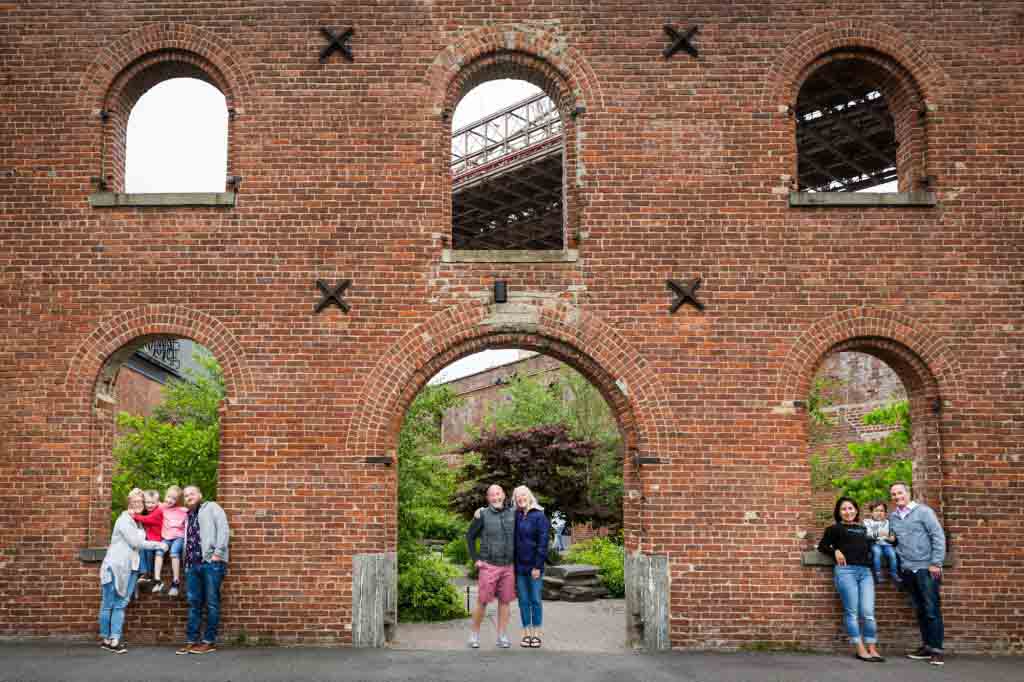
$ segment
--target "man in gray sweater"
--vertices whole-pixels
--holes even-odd
[[[467,532],[466,539],[470,556],[479,572],[478,583],[478,599],[472,615],[472,628],[468,644],[472,648],[479,648],[479,633],[487,604],[497,598],[498,602],[498,648],[510,648],[510,643],[506,633],[510,617],[510,603],[516,598],[514,569],[515,513],[513,508],[505,506],[505,493],[499,485],[491,485],[487,491],[488,506],[478,509]],[[476,541],[479,537],[480,549],[476,550]]]
[[[215,502],[203,500],[202,491],[196,486],[187,486],[182,493],[188,510],[185,539],[184,566],[189,608],[188,615],[186,644],[175,652],[180,655],[189,654],[203,654],[215,651],[220,618],[220,590],[227,568],[230,530],[224,510]],[[201,641],[199,640],[200,628],[204,607],[206,612],[206,627]]]
[[[944,665],[943,650],[944,628],[941,611],[940,584],[946,549],[945,535],[934,511],[925,504],[911,501],[909,486],[901,481],[890,485],[890,496],[896,507],[889,519],[890,531],[897,538],[896,550],[899,557],[903,582],[911,598],[922,637],[922,647],[908,655],[911,659],[927,660],[934,665]]]

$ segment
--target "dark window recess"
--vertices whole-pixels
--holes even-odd
[[[452,136],[452,240],[454,249],[507,250],[547,250],[563,248],[563,145],[562,125],[558,110],[547,95],[538,94],[455,131]]]
[[[800,91],[796,108],[799,186],[801,191],[827,191],[854,192],[898,180],[895,124],[884,93],[880,90],[869,66],[857,60],[841,60],[827,64],[811,74]]]

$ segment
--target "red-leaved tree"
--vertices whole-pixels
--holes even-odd
[[[593,521],[603,526],[620,520],[620,515],[608,507],[592,503],[589,499],[584,465],[594,454],[594,442],[573,439],[565,426],[556,424],[503,433],[488,432],[467,444],[459,451],[463,454],[475,453],[480,459],[470,458],[460,471],[458,489],[453,500],[454,510],[468,517],[477,509],[486,505],[486,489],[493,484],[501,485],[509,497],[516,486],[527,485],[547,512],[562,511],[569,523]]]

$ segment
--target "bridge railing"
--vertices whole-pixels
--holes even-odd
[[[467,181],[479,173],[494,169],[502,159],[530,157],[533,151],[555,145],[562,139],[562,123],[557,108],[551,99],[542,92],[452,132],[451,170],[454,185]]]

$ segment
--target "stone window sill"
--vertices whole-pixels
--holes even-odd
[[[935,194],[931,192],[918,191],[916,192],[880,193],[860,192],[790,192],[789,197],[789,207],[934,207],[938,202]]]
[[[84,548],[79,551],[79,560],[84,563],[101,563],[105,556],[108,547],[90,547],[88,548]]]
[[[234,207],[236,202],[236,192],[184,193],[126,193],[100,192],[89,195],[89,205],[94,208],[127,206],[132,207],[176,207],[219,206]]]
[[[578,250],[573,249],[553,250],[481,250],[443,249],[441,262],[448,263],[543,263],[578,262]]]
[[[830,567],[835,565],[833,558],[821,553],[816,549],[802,552],[801,561],[802,566],[823,566]],[[951,551],[947,550],[943,566],[947,568],[953,566],[955,557]]]

